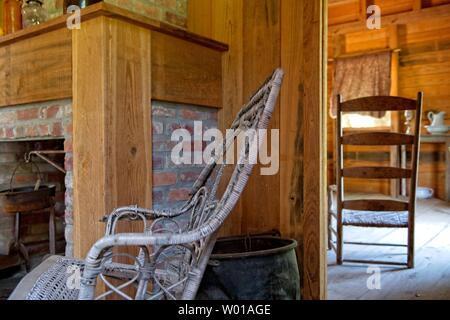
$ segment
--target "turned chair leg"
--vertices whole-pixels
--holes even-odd
[[[56,249],[55,230],[55,211],[54,207],[51,207],[49,211],[49,250],[52,255],[56,254]]]
[[[336,243],[336,260],[338,265],[342,265],[343,263],[343,244],[344,246],[343,239],[343,227],[340,215],[338,214],[337,230]]]

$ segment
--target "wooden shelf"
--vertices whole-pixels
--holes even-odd
[[[83,22],[101,16],[113,17],[134,24],[138,25],[147,29],[163,33],[195,43],[221,51],[228,51],[228,45],[184,30],[171,25],[121,8],[104,2],[100,2],[81,10],[81,21]],[[32,37],[66,27],[66,22],[70,15],[67,14],[48,21],[42,24],[26,28],[14,33],[6,35],[0,37],[0,47]]]

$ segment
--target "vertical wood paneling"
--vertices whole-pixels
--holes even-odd
[[[280,13],[280,0],[245,0],[244,5],[244,73],[244,80],[243,84],[244,92],[244,99],[247,100],[251,95],[281,63]],[[254,233],[279,228],[280,217],[279,182],[279,174],[271,176],[261,176],[260,171],[260,166],[255,166],[253,174],[250,179],[242,200],[243,209],[242,222],[242,232],[247,233]],[[270,128],[279,128],[279,119],[280,110],[278,105],[275,110],[272,118]]]
[[[224,43],[229,44],[229,50],[223,56],[222,68],[223,80],[222,109],[219,110],[219,125],[221,130],[224,130],[230,126],[236,114],[244,102],[243,99],[243,0],[222,0],[218,1],[204,0],[192,0],[188,2],[189,8],[188,30]],[[242,226],[241,221],[242,211],[242,201],[239,201],[235,208],[221,229],[220,235],[238,235],[242,233]],[[230,177],[231,173],[230,167],[224,171],[224,178]]]
[[[0,106],[6,106],[59,99],[72,97],[72,58],[71,45],[72,41],[70,29],[62,28],[50,32],[44,33],[24,41],[20,41],[4,45],[0,49],[0,83],[2,87],[0,94]]]

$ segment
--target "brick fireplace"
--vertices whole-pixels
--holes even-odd
[[[71,100],[60,100],[43,103],[13,106],[0,109],[0,159],[9,162],[0,165],[0,184],[7,184],[15,163],[20,160],[24,153],[33,150],[64,150],[66,155],[59,159],[66,172],[65,178],[48,164],[40,160],[38,164],[49,178],[45,182],[60,183],[57,207],[61,222],[58,230],[64,229],[64,236],[66,245],[65,252],[66,256],[73,256],[73,161],[72,138],[72,105]],[[153,149],[152,153],[153,163],[153,207],[158,208],[174,207],[187,199],[190,187],[202,169],[201,165],[189,165],[177,166],[173,164],[170,157],[171,149],[175,143],[171,141],[172,132],[177,129],[183,128],[193,133],[194,121],[202,121],[204,131],[217,126],[217,109],[201,107],[190,105],[153,101],[152,106]],[[33,184],[35,177],[33,173],[22,173],[19,177],[20,182]],[[39,220],[33,220],[28,223],[38,225],[44,222]],[[0,218],[0,231],[2,222]]]
[[[56,212],[61,219],[57,219],[57,231],[64,234],[66,244],[65,253],[71,257],[73,253],[72,230],[73,229],[72,198],[73,191],[72,186],[72,131],[71,100],[57,100],[43,103],[20,105],[0,109],[0,184],[8,187],[11,174],[18,161],[22,160],[25,153],[34,150],[66,150],[65,156],[59,156],[53,159],[66,169],[66,176],[42,160],[34,159],[44,177],[44,182],[54,183],[57,185]],[[45,239],[45,219],[36,214],[24,219],[23,227],[25,234],[25,239],[30,248],[41,240]],[[20,184],[27,183],[34,183],[36,175],[36,169],[26,168],[21,168],[15,180]],[[11,223],[3,218],[0,223],[6,224]]]

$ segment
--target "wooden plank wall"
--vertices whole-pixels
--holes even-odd
[[[192,0],[189,3],[188,30],[229,44],[230,49],[224,58],[224,81],[223,108],[219,115],[222,128],[226,128],[240,107],[275,68],[281,66],[286,73],[279,101],[271,122],[271,128],[280,129],[280,173],[273,176],[261,176],[256,167],[240,202],[222,230],[222,235],[230,235],[265,232],[274,229],[280,230],[284,236],[296,238],[301,249],[298,253],[302,277],[302,299],[317,299],[325,297],[326,287],[325,254],[323,235],[324,207],[321,202],[324,198],[324,164],[321,160],[321,141],[325,142],[322,122],[323,80],[323,33],[325,29],[322,25],[324,20],[322,2],[289,0]],[[303,123],[309,123],[306,129]],[[303,55],[304,51],[312,54]],[[306,114],[303,109],[310,110]]]
[[[345,42],[345,52],[357,52],[388,48],[390,27],[397,24],[398,32],[398,43],[401,50],[399,56],[398,95],[410,98],[415,98],[418,91],[425,91],[423,126],[429,124],[426,115],[429,110],[441,110],[447,112],[447,124],[450,118],[450,0],[444,0],[437,1],[431,0],[420,1],[406,0],[385,0],[367,1],[368,4],[379,4],[382,14],[382,30],[368,30],[365,26],[362,1],[355,0],[350,1],[332,0],[329,5],[329,45],[328,53],[330,57],[336,56],[338,49],[336,45],[340,36]],[[439,198],[444,199],[444,180],[445,166],[443,161],[445,149],[443,145],[423,144],[419,174],[419,185],[434,188]],[[347,149],[348,165],[369,165],[374,161],[389,164],[388,149],[381,153],[374,154],[371,148],[353,148]],[[387,184],[382,182],[370,183],[357,181],[348,185],[350,191],[359,191],[363,190],[388,193],[389,189]],[[333,153],[329,151],[334,149],[334,120],[328,121],[329,183],[334,183]],[[333,63],[328,63],[328,91],[330,95],[332,89]]]
[[[4,45],[0,47],[0,82],[3,88],[0,92],[0,107],[55,99],[72,98],[72,54],[71,49],[72,37],[70,29],[65,28],[38,35],[38,36],[26,40]]]

